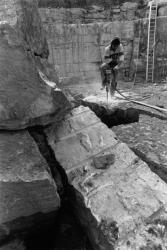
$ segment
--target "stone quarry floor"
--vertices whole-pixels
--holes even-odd
[[[100,91],[100,83],[93,82],[92,84],[88,84],[84,83],[65,85],[65,88],[71,92],[74,97],[83,99],[86,98],[86,101],[90,103],[96,103],[110,110],[117,108],[121,108],[125,110],[129,108],[134,108],[135,111],[139,110],[139,121],[126,124],[120,121],[120,125],[110,127],[115,133],[118,139],[124,142],[144,161],[148,164],[152,171],[156,172],[163,180],[167,182],[167,124],[167,112],[164,113],[125,101],[120,95],[116,93],[115,97],[107,101],[105,91]],[[62,211],[62,217],[60,213],[60,222],[61,228],[58,228],[58,236],[59,240],[55,242],[54,237],[51,236],[50,242],[51,246],[47,245],[47,249],[68,249],[77,250],[81,249],[88,250],[92,249],[86,238],[82,234],[82,230],[79,225],[75,222],[75,219],[71,219],[71,214],[65,207],[65,211]],[[119,82],[118,89],[126,96],[138,101],[142,101],[149,104],[165,108],[167,108],[167,82],[147,85],[142,83],[135,85],[131,82]],[[37,249],[38,242],[38,236],[34,236],[37,238],[37,243],[31,244],[28,249]],[[46,249],[43,242],[41,242],[42,249]]]
[[[111,110],[116,107],[124,108],[122,109],[126,110],[130,107],[140,111],[139,114],[139,121],[127,124],[121,124],[117,126],[113,126],[112,129],[120,140],[124,142],[144,161],[149,165],[151,169],[159,175],[163,180],[167,182],[167,112],[160,112],[156,110],[125,101],[120,96],[117,92],[114,98],[109,98],[107,103],[105,90],[103,91],[100,90],[100,83],[95,82],[91,84],[84,84],[84,83],[76,85],[76,84],[66,86],[74,96],[86,97],[86,100],[90,103],[97,103]],[[147,84],[139,83],[135,85],[131,82],[119,82],[118,89],[126,96],[132,99],[163,108],[167,108],[167,82],[163,82],[155,84]]]

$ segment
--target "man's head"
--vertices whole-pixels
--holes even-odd
[[[120,39],[117,37],[115,37],[111,42],[111,48],[112,50],[116,50],[117,48],[120,44]]]

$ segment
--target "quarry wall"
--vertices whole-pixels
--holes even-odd
[[[115,36],[120,36],[123,45],[125,50],[125,61],[120,74],[120,78],[124,80],[134,79],[135,72],[137,67],[137,78],[141,79],[145,79],[147,54],[148,19],[148,1],[97,1],[96,3],[91,1],[86,1],[85,4],[81,1],[68,1],[68,3],[57,1],[48,1],[46,9],[46,2],[40,1],[39,4],[39,9],[42,20],[48,39],[50,55],[49,58],[50,62],[54,64],[61,77],[78,78],[89,82],[93,80],[100,80],[100,75],[99,66],[103,60],[104,48],[111,40]],[[165,75],[167,65],[166,64],[166,41],[165,37],[166,21],[165,17],[157,19],[157,29],[156,40],[158,41],[156,45],[156,65],[155,74],[156,78],[163,78]],[[159,7],[157,15],[164,16],[166,8],[165,5]]]

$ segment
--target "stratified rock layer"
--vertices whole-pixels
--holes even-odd
[[[28,132],[23,131],[21,132],[6,132],[0,133],[0,240],[18,231],[22,232],[27,228],[34,226],[45,219],[45,214],[56,211],[60,205],[60,201],[56,186],[52,178],[51,178],[48,165],[40,154],[36,145],[32,138]]]
[[[166,228],[167,190],[167,186],[158,176],[151,172],[147,165],[142,161],[129,149],[127,145],[117,140],[115,134],[102,123],[89,108],[85,108],[81,106],[67,116],[65,120],[57,130],[53,127],[47,130],[49,143],[54,150],[56,158],[64,168],[68,176],[70,183],[75,187],[75,200],[73,204],[80,219],[86,228],[89,236],[94,246],[94,249],[106,250],[111,249],[154,249],[154,247],[163,247],[167,246],[166,237],[167,233]]]
[[[64,111],[69,105],[68,101],[64,95],[61,91],[54,91],[48,86],[45,83],[39,76],[35,63],[31,57],[28,57],[23,48],[23,40],[19,37],[17,32],[8,24],[2,24],[0,27],[0,129],[20,129],[24,128],[28,126],[37,125],[44,125],[50,123],[54,119],[58,119],[63,116]]]

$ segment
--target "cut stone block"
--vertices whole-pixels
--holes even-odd
[[[48,165],[44,159],[40,154],[37,146],[28,132],[23,131],[21,132],[8,132],[0,133],[0,241],[14,232],[23,231],[32,226],[35,226],[45,220],[45,215],[56,212],[60,205],[60,200],[55,183],[51,177]]]
[[[156,247],[164,248],[167,244],[167,230],[166,225],[167,216],[166,212],[167,208],[167,185],[156,175],[150,170],[146,163],[141,160],[129,149],[127,145],[117,140],[116,136],[107,126],[103,124],[89,108],[79,107],[66,117],[65,121],[56,129],[53,127],[46,130],[48,137],[48,141],[55,153],[56,158],[66,171],[69,181],[73,185],[75,192],[75,198],[73,202],[76,212],[81,222],[85,227],[93,245],[95,250],[128,249],[156,249]],[[105,168],[95,168],[94,159],[102,159],[105,155],[114,156],[114,161],[111,161],[109,166]]]

